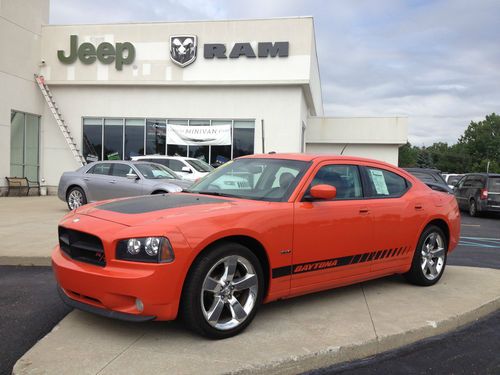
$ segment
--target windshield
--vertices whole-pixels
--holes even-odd
[[[294,189],[307,169],[310,163],[302,161],[277,159],[265,159],[250,158],[246,159],[237,159],[231,162],[226,163],[207,176],[196,183],[187,191],[192,193],[209,194],[267,201],[283,201],[287,200]]]
[[[150,163],[143,163],[139,164],[135,164],[135,166],[143,176],[147,179],[176,179],[178,178],[173,171],[161,165]]]
[[[491,177],[490,175],[489,179],[488,190],[491,192],[495,192],[500,193],[500,177]]]
[[[207,173],[212,171],[214,168],[205,162],[201,160],[197,160],[188,159],[184,160],[191,165],[196,171],[201,172]]]

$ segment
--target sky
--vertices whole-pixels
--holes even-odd
[[[479,121],[492,112],[500,113],[500,0],[339,0],[335,1],[299,0],[222,0],[216,1],[186,0],[51,0],[50,24],[61,24],[236,19],[300,16],[314,16],[317,50],[320,68],[325,116],[408,116],[410,143],[420,146],[440,142],[455,143],[471,121]]]

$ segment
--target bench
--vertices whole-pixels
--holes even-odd
[[[24,177],[5,177],[8,183],[8,187],[7,196],[10,196],[11,189],[18,189],[18,196],[20,196],[22,192],[26,191],[26,196],[28,196],[31,189],[38,189],[38,195],[40,195],[40,183],[36,181],[31,181]]]

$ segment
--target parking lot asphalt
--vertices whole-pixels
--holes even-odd
[[[39,340],[45,336],[71,309],[62,303],[56,291],[56,284],[50,268],[45,267],[0,266],[0,371],[0,375],[8,375],[16,361]]]

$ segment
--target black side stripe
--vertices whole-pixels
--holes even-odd
[[[322,270],[337,267],[368,262],[374,260],[378,260],[395,257],[405,254],[410,247],[402,247],[391,249],[381,250],[349,256],[329,259],[305,263],[291,265],[272,269],[272,279],[276,278],[297,274]]]

